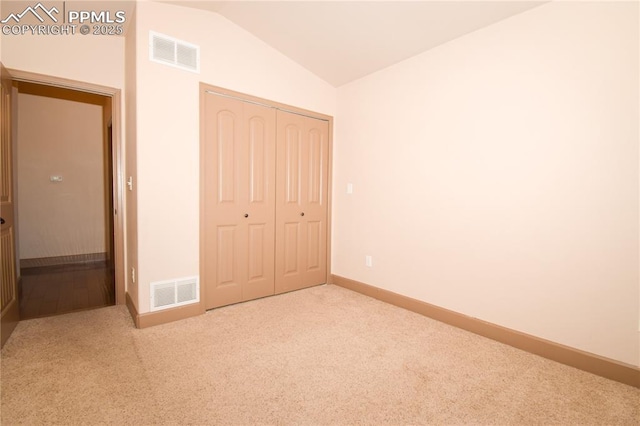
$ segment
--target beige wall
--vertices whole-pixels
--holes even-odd
[[[264,43],[217,14],[166,4],[142,2],[137,5],[137,91],[137,164],[138,242],[139,312],[149,311],[149,286],[151,282],[195,275],[199,275],[199,81],[212,84],[331,115],[335,112],[335,89]],[[150,29],[201,46],[201,74],[196,74],[149,61],[148,41]]]
[[[136,62],[136,20],[133,16],[129,21],[129,27],[125,41],[125,61],[126,65],[125,74],[125,96],[127,100],[124,111],[126,125],[125,130],[126,148],[124,177],[124,193],[126,208],[126,265],[125,274],[126,290],[134,304],[138,310],[138,281],[134,279],[138,269],[138,249],[137,238],[138,234],[137,181],[137,167],[136,144],[137,139],[136,96],[137,69]],[[135,184],[130,191],[126,183],[130,177]]]
[[[105,240],[105,204],[103,130],[103,114],[101,106],[53,98],[23,94],[18,96],[18,187],[20,258],[26,259],[107,252],[107,244]],[[63,182],[50,182],[50,176],[62,176]]]
[[[1,36],[2,51],[2,62],[8,68],[65,78],[122,89],[124,85],[124,37],[106,36],[67,36],[21,35],[19,36]]]
[[[338,89],[334,177],[333,272],[474,317],[623,362],[639,366],[638,155],[639,122],[638,3],[550,3],[468,35]],[[365,255],[373,255],[373,268],[365,267]],[[346,195],[346,183],[354,183],[354,195]]]

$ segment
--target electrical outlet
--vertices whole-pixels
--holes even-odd
[[[368,255],[366,256],[365,257],[365,266],[370,267],[372,267],[372,256]]]

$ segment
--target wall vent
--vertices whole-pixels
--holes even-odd
[[[155,311],[199,302],[199,282],[198,277],[188,277],[176,280],[153,282],[150,287],[151,299],[150,310]]]
[[[199,46],[176,39],[172,37],[151,31],[149,38],[149,42],[150,60],[167,65],[194,72],[199,73],[200,58],[199,51]]]

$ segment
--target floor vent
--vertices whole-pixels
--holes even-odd
[[[199,46],[178,40],[173,37],[150,31],[150,44],[149,48],[150,54],[150,60],[190,71],[199,73]]]
[[[151,311],[155,311],[199,302],[199,282],[198,277],[189,277],[176,280],[157,282],[151,283],[150,291],[151,293]]]

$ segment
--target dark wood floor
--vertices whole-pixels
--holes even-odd
[[[21,269],[21,292],[20,309],[21,319],[35,318],[112,305],[115,303],[115,295],[114,274],[105,262],[95,262],[91,263],[27,268]]]

